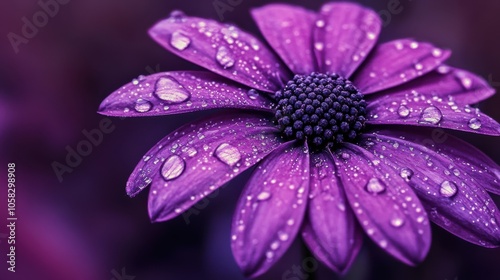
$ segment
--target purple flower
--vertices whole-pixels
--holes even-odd
[[[404,39],[375,45],[381,28],[381,20],[374,11],[349,3],[328,3],[317,13],[295,6],[273,4],[252,10],[252,15],[272,50],[258,39],[236,27],[176,12],[150,29],[150,35],[170,52],[208,69],[212,72],[181,71],[160,73],[137,79],[114,92],[101,104],[100,113],[111,116],[127,117],[167,115],[219,108],[234,108],[209,118],[185,125],[163,139],[147,153],[134,170],[127,183],[127,193],[132,197],[150,184],[149,211],[152,221],[164,221],[174,218],[239,174],[256,164],[256,169],[240,197],[233,221],[231,246],[236,260],[246,275],[254,277],[266,272],[284,253],[299,233],[318,260],[340,274],[347,271],[362,245],[362,230],[381,248],[404,263],[415,265],[425,258],[431,243],[430,220],[460,238],[485,247],[500,246],[499,211],[486,191],[499,194],[500,169],[497,164],[471,145],[445,133],[443,128],[496,136],[500,136],[500,124],[469,105],[491,97],[495,93],[484,80],[471,73],[442,64],[451,53],[427,43]]]

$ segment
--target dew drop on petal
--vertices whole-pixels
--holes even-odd
[[[161,100],[166,101],[170,104],[181,103],[185,101],[190,98],[190,93],[181,85],[174,79],[170,77],[162,77],[156,82],[154,94]]]
[[[371,178],[368,182],[365,188],[367,192],[368,192],[372,194],[378,194],[383,192],[386,190],[386,186],[377,178]]]
[[[404,224],[404,220],[401,218],[397,217],[392,219],[391,218],[390,224],[394,227],[398,228],[402,226]]]
[[[433,106],[428,106],[430,107],[425,108],[422,113],[419,120],[419,123],[427,123],[437,125],[442,119],[442,113],[437,107]]]
[[[400,105],[402,106],[399,106],[398,111],[398,115],[401,117],[408,117],[410,113],[410,112],[409,108],[404,105]]]
[[[405,179],[406,182],[409,182],[414,173],[413,172],[411,169],[407,168],[402,168],[400,172],[400,176],[404,179]]]
[[[316,26],[319,28],[321,28],[325,26],[325,21],[323,20],[317,20],[316,22]]]
[[[271,196],[272,195],[268,192],[264,191],[262,192],[257,195],[257,199],[261,201],[268,200]]]
[[[437,58],[440,57],[441,57],[442,53],[442,50],[438,48],[435,48],[434,50],[433,48],[432,55]]]
[[[480,120],[476,118],[473,118],[469,120],[468,123],[469,128],[476,130],[480,128],[481,128],[481,122]]]
[[[227,47],[223,46],[221,46],[217,49],[216,58],[217,62],[223,67],[225,68],[229,68],[233,66],[235,64],[235,60],[232,54]]]
[[[278,231],[278,237],[281,241],[285,241],[288,240],[289,236],[286,232],[284,232],[280,231],[279,233]]]
[[[152,107],[152,104],[148,101],[140,98],[136,101],[134,109],[138,112],[142,113],[150,111]]]
[[[253,89],[251,89],[247,91],[247,95],[250,99],[254,100],[258,98],[259,94],[258,94],[257,90]]]
[[[451,197],[457,194],[458,189],[455,183],[454,183],[450,181],[445,181],[440,185],[440,189],[439,191],[442,196],[447,197]]]
[[[324,44],[321,42],[316,42],[314,45],[315,49],[319,51],[322,51],[324,48]]]
[[[235,147],[227,143],[222,143],[216,148],[215,153],[214,155],[221,161],[226,164],[232,167],[241,159],[241,155],[238,149]]]
[[[170,43],[172,46],[173,47],[178,50],[181,51],[185,50],[190,44],[191,43],[191,39],[188,37],[179,32],[174,32],[171,37]]]
[[[185,168],[185,164],[184,160],[180,157],[176,155],[172,155],[164,162],[162,167],[161,170],[161,174],[166,181],[171,180],[176,178],[180,176],[183,172]]]

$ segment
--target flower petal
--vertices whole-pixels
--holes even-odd
[[[357,224],[354,214],[349,206],[340,182],[336,176],[335,167],[332,156],[329,151],[312,155],[311,166],[311,173],[310,192],[308,206],[308,219],[306,219],[302,234],[304,240],[314,255],[320,260],[334,271],[342,273],[346,272],[349,268],[360,250],[362,242],[362,232]]]
[[[500,125],[495,120],[480,112],[480,110],[466,105],[457,104],[453,101],[421,92],[412,90],[408,91],[403,91],[387,95],[379,95],[375,96],[369,100],[367,107],[368,116],[367,123],[384,125],[388,124],[437,127],[489,135],[500,135]]]
[[[434,71],[402,85],[377,94],[367,96],[368,99],[375,99],[381,96],[388,96],[393,94],[417,92],[430,97],[437,96],[449,101],[453,101],[458,104],[472,104],[477,103],[492,96],[495,92],[484,79],[464,70],[451,67],[445,65],[441,65]]]
[[[430,228],[426,214],[417,197],[412,190],[400,176],[388,166],[381,164],[379,160],[364,149],[348,143],[346,148],[341,148],[334,159],[339,166],[338,171],[348,199],[351,206],[361,225],[370,238],[391,255],[408,264],[414,265],[422,261],[428,252],[431,241]]]
[[[150,29],[149,33],[151,37],[168,50],[185,59],[223,76],[253,88],[269,92],[274,92],[281,88],[281,79],[286,78],[287,73],[276,56],[254,37],[232,25],[224,25],[212,20],[186,16],[175,11],[170,17],[159,22]]]
[[[405,83],[433,70],[440,65],[450,56],[451,52],[447,50],[442,50],[428,43],[418,42],[406,39],[389,42],[379,45],[374,49],[369,57],[353,78],[352,81],[363,94],[369,94],[396,86]]]
[[[482,188],[483,184],[492,184],[485,181],[491,179],[490,175],[482,177],[482,172],[467,164],[463,159],[457,160],[455,156],[466,153],[456,150],[453,155],[445,155],[449,151],[459,147],[466,148],[468,146],[457,146],[457,141],[451,136],[447,136],[441,131],[437,137],[435,132],[428,131],[429,135],[422,133],[414,133],[403,131],[382,131],[372,135],[363,136],[362,145],[380,159],[383,165],[391,168],[405,178],[413,189],[428,212],[432,221],[450,232],[472,243],[487,247],[496,247],[500,245],[500,212],[486,191]]]
[[[294,143],[288,143],[278,148],[259,165],[246,186],[238,202],[232,226],[232,249],[237,263],[247,276],[255,277],[267,271],[286,251],[294,239],[302,223],[306,208],[309,186],[309,153],[304,147],[294,147]]]
[[[136,79],[112,93],[100,105],[99,112],[105,115],[126,117],[133,116],[147,116],[168,115],[219,108],[228,108],[249,109],[272,112],[272,103],[268,98],[254,90],[243,87],[236,83],[225,79],[214,73],[194,71],[181,71],[179,72],[167,72],[154,74]]]
[[[264,37],[292,71],[297,74],[308,75],[315,70],[315,63],[312,51],[312,27],[317,15],[313,12],[297,6],[282,4],[271,4],[263,7],[252,10],[252,15]]]
[[[173,218],[219,187],[256,163],[280,145],[280,139],[276,134],[277,130],[269,120],[251,115],[234,113],[207,119],[183,126],[159,142],[143,157],[131,175],[127,183],[127,192],[130,196],[134,196],[152,181],[149,199],[149,206],[150,216],[153,221],[161,221]]]
[[[381,29],[381,19],[373,10],[365,8],[357,4],[349,3],[329,3],[322,6],[319,16],[314,27],[314,48],[319,67],[321,72],[325,72],[336,73],[347,78],[352,74],[365,59],[375,44]]]

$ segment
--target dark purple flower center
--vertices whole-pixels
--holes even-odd
[[[312,149],[321,149],[325,147],[334,147],[346,141],[353,141],[363,130],[366,118],[366,103],[364,97],[350,81],[336,74],[325,74],[313,72],[309,75],[295,75],[282,90],[276,92],[275,97],[278,105],[275,116],[285,138],[289,139],[306,140]]]

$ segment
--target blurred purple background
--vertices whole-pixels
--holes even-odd
[[[21,34],[23,16],[30,20],[42,9],[36,0],[0,1],[0,34],[4,35],[0,43],[0,152],[1,186],[6,182],[7,162],[16,163],[17,194],[17,273],[7,273],[5,228],[7,188],[0,189],[0,279],[74,280],[127,279],[122,272],[139,280],[174,279],[244,279],[234,261],[230,249],[230,222],[237,199],[249,172],[231,183],[198,215],[192,215],[188,225],[181,216],[169,222],[150,224],[147,212],[147,190],[131,200],[125,193],[125,182],[136,164],[150,147],[178,126],[204,114],[192,114],[170,117],[124,119],[112,118],[113,132],[105,134],[102,142],[59,182],[51,166],[55,160],[64,164],[68,146],[74,148],[85,138],[81,131],[96,129],[103,117],[96,113],[99,104],[109,93],[138,76],[158,71],[200,69],[167,52],[149,38],[146,32],[149,27],[175,9],[184,10],[187,14],[220,20],[212,1],[182,1],[68,0],[26,44],[19,44],[17,54],[6,36],[11,32]],[[430,42],[453,51],[449,64],[475,72],[500,89],[500,39],[498,35],[500,2],[495,0],[473,1],[400,0],[401,13],[391,15],[381,35],[381,41],[407,37]],[[343,279],[496,279],[500,273],[500,249],[484,249],[467,243],[433,225],[433,243],[427,259],[418,267],[409,267],[389,257],[367,239],[361,252],[351,270]],[[244,29],[261,36],[249,14],[249,9],[272,2],[243,0],[231,11],[225,12],[223,21],[237,24]],[[258,279],[295,279],[282,277],[285,272],[302,263],[304,256],[302,243],[298,240],[281,261],[270,271]],[[459,134],[500,163],[499,138]],[[500,122],[500,94],[479,105],[483,111]],[[389,0],[366,1],[361,3],[387,15]],[[315,272],[314,279],[340,279],[321,264]],[[316,10],[326,1],[296,1],[289,1]]]

